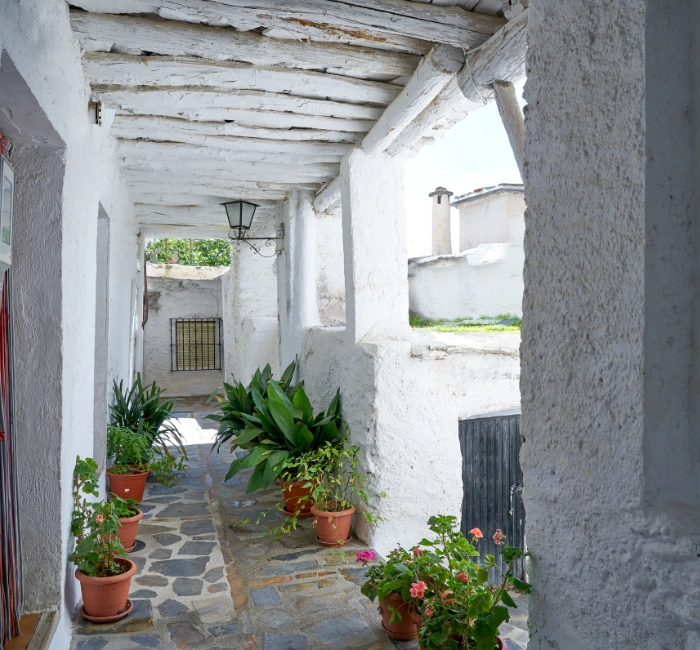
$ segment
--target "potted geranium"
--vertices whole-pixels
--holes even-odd
[[[77,566],[75,575],[81,585],[83,604],[81,616],[95,622],[111,622],[122,618],[128,614],[134,606],[127,599],[132,578],[136,571],[136,564],[124,557],[125,551],[117,535],[119,527],[119,516],[115,504],[106,501],[88,503],[78,487],[80,480],[91,468],[90,458],[83,462],[78,456],[73,490],[74,508],[71,529],[76,539],[76,546],[68,559]],[[88,480],[88,490],[93,493],[97,485]]]
[[[418,594],[424,597],[426,593],[421,589],[420,582],[422,573],[421,566],[424,553],[417,547],[409,551],[401,547],[389,552],[386,560],[370,567],[367,573],[367,579],[360,591],[373,602],[378,598],[382,621],[382,625],[388,636],[398,640],[408,640],[417,638],[420,616],[417,612]],[[372,551],[359,551],[356,557],[356,562],[361,562],[365,566],[376,557]]]
[[[143,499],[147,478],[152,471],[157,480],[166,485],[174,484],[176,475],[184,469],[184,459],[162,450],[152,447],[149,437],[142,431],[121,426],[109,425],[107,435],[107,446],[108,456],[113,459],[113,465],[106,471],[110,481],[110,490],[112,494],[138,503]]]
[[[75,502],[73,517],[76,537],[81,529],[89,519],[91,511],[91,505],[81,494],[91,495],[99,498],[97,471],[97,464],[91,457],[83,460],[78,456],[74,472],[73,487]],[[137,532],[139,523],[144,516],[143,512],[138,508],[137,502],[131,499],[124,499],[114,494],[111,500],[115,513],[119,519],[119,526],[116,534],[128,554],[135,548]]]
[[[318,475],[306,477],[314,480],[313,496],[314,504],[311,508],[318,534],[317,540],[322,546],[335,547],[344,546],[349,540],[352,517],[355,511],[352,501],[354,497],[366,502],[368,497],[364,487],[367,478],[358,470],[359,454],[360,450],[359,446],[347,446],[347,438],[343,438],[341,445],[327,444],[316,451],[317,462],[314,466]],[[375,519],[370,512],[365,511],[364,515],[371,524]]]
[[[504,545],[505,537],[499,529],[493,536],[506,567],[497,583],[490,583],[488,569],[499,571],[494,555],[486,555],[483,564],[470,559],[480,555],[474,546],[483,536],[478,527],[471,530],[471,543],[459,532],[455,517],[439,515],[428,519],[429,528],[438,536],[435,541],[424,539],[418,545],[423,552],[419,572],[420,579],[411,585],[413,600],[423,619],[418,635],[421,648],[425,650],[491,650],[504,648],[504,642],[498,637],[499,627],[510,619],[509,608],[518,607],[507,589],[514,588],[524,593],[530,593],[531,585],[513,575],[513,563],[524,556],[521,549]]]

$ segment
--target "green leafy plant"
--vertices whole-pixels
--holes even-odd
[[[117,497],[110,502],[102,501],[89,502],[85,495],[98,496],[98,491],[96,473],[97,465],[93,459],[88,458],[84,460],[77,456],[73,482],[73,492],[74,506],[71,524],[71,531],[76,539],[76,546],[69,558],[85,576],[102,577],[119,575],[127,570],[126,566],[117,562],[117,558],[127,555],[121,543],[116,536],[123,513],[130,510],[130,503]]]
[[[254,389],[261,395],[263,399],[267,399],[268,384],[272,377],[271,367],[268,363],[262,370],[256,370],[248,386],[234,380],[233,384],[225,383],[210,397],[209,401],[215,398],[223,414],[210,414],[207,418],[219,423],[219,429],[215,436],[215,442],[212,448],[219,451],[222,444],[232,441],[240,432],[245,430],[248,424],[243,415],[253,416],[255,409],[255,405],[252,394]],[[287,396],[291,399],[297,390],[303,387],[303,382],[292,384],[292,380],[296,371],[297,363],[295,359],[285,370],[278,383]]]
[[[514,563],[524,555],[519,548],[504,545],[505,538],[499,529],[493,536],[507,568],[501,572],[493,555],[486,555],[483,563],[477,563],[472,558],[480,556],[474,545],[484,536],[478,528],[470,530],[471,542],[458,531],[456,517],[440,515],[430,518],[428,522],[430,529],[436,536],[435,540],[423,539],[412,552],[414,559],[410,564],[404,554],[396,558],[399,565],[411,564],[412,582],[409,591],[410,601],[424,619],[419,631],[420,645],[426,650],[494,650],[499,627],[510,619],[509,609],[518,607],[508,590],[515,589],[524,593],[530,593],[532,585],[515,577],[513,570]],[[391,575],[379,572],[374,577],[370,569],[370,585],[362,590],[369,596],[388,588],[392,579]],[[500,580],[493,585],[489,580],[489,568],[500,572]],[[403,597],[405,584],[402,577],[396,584]]]
[[[348,437],[343,437],[340,444],[325,444],[316,451],[316,462],[305,478],[314,482],[314,487],[312,495],[318,510],[325,512],[338,512],[349,509],[353,504],[354,497],[359,497],[363,502],[368,502],[368,495],[365,489],[366,477],[359,469],[359,458],[360,446],[348,446]],[[376,520],[368,511],[365,515],[371,523]]]
[[[343,433],[346,427],[340,412],[340,396],[338,391],[327,409],[315,415],[302,383],[291,384],[297,363],[293,363],[286,369],[279,383],[272,378],[269,366],[261,371],[257,371],[248,387],[240,383],[234,386],[226,385],[226,397],[221,399],[222,415],[212,415],[208,417],[220,423],[219,433],[214,447],[218,449],[225,442],[229,442],[231,451],[241,449],[250,452],[233,461],[227,474],[226,481],[245,469],[254,469],[247,487],[248,493],[267,487],[287,468],[286,476],[288,481],[295,466],[295,460],[325,445],[341,444]]]
[[[162,399],[163,389],[154,382],[147,388],[143,387],[140,372],[129,390],[124,388],[122,380],[119,384],[114,383],[115,404],[110,408],[113,425],[140,433],[146,437],[150,447],[158,447],[165,456],[170,454],[169,447],[177,447],[185,460],[187,456],[182,437],[174,423],[169,418],[174,404],[173,400]],[[145,452],[143,462],[147,460]]]
[[[134,431],[125,427],[109,425],[107,436],[107,455],[115,461],[109,471],[114,474],[128,474],[141,473],[150,470],[158,482],[167,486],[174,486],[180,473],[186,469],[185,459],[170,453],[165,453],[159,448],[154,448],[150,446],[148,437],[141,431]]]

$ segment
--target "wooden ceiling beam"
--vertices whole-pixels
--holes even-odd
[[[410,124],[387,151],[395,155],[403,153],[417,145],[422,139],[433,134],[436,124],[445,129],[449,128],[462,119],[470,112],[484,105],[493,99],[493,81],[505,81],[515,83],[525,77],[525,57],[527,49],[527,34],[528,12],[527,10],[505,26],[472,55],[468,55],[466,64],[454,79],[450,81],[427,108]]]
[[[345,43],[372,48],[400,50],[417,54],[426,54],[432,43],[441,43],[467,48],[478,46],[499,29],[505,23],[504,19],[466,11],[461,8],[411,2],[404,0],[126,0],[70,0],[72,4],[92,12],[121,13],[155,13],[167,19],[197,23],[232,26],[243,32],[263,27],[266,35],[279,39],[308,40],[315,42]]]
[[[330,131],[367,133],[377,119],[366,116],[371,114],[381,115],[381,110],[327,102],[328,106],[321,106],[322,102],[315,100],[287,101],[296,99],[270,93],[261,93],[256,97],[245,97],[228,93],[222,93],[181,90],[138,89],[134,90],[97,90],[92,93],[93,99],[102,101],[105,106],[118,112],[135,115],[183,118],[192,121],[219,122],[230,121],[243,126],[273,129],[303,128]],[[333,114],[333,110],[337,109],[337,115],[350,113],[340,107],[357,108],[357,117],[341,117]],[[327,115],[313,114],[313,111],[329,113]],[[279,110],[272,110],[273,104]]]
[[[135,140],[118,140],[118,153],[120,157],[127,159],[163,157],[165,159],[206,159],[224,161],[274,162],[280,164],[339,163],[343,155],[350,149],[352,145],[312,142],[286,142],[252,139],[231,139],[228,147],[222,147],[203,136],[199,144],[154,141],[145,139]]]
[[[210,61],[189,57],[155,56],[140,56],[97,52],[86,54],[82,61],[86,77],[92,86],[115,86],[123,88],[150,87],[213,88],[221,92],[240,91],[261,91],[327,101],[386,106],[400,93],[401,86],[378,81],[371,81],[318,72],[269,66],[259,66],[228,61]]]
[[[242,32],[227,28],[213,27],[142,17],[97,14],[71,11],[70,17],[73,30],[85,53],[116,51],[135,55],[154,54],[172,56],[191,56],[214,61],[235,61],[265,66],[276,66],[294,69],[314,70],[359,78],[386,80],[412,75],[420,58],[410,54],[374,50],[339,44],[301,42],[272,39],[255,32]]]
[[[282,146],[293,143],[348,144],[358,143],[364,134],[360,132],[349,132],[331,131],[312,128],[282,128],[252,127],[234,123],[230,123],[199,121],[195,122],[180,118],[118,114],[115,118],[110,131],[115,137],[125,139],[151,139],[155,141],[166,141],[199,144],[203,141],[209,146],[227,148],[227,143],[251,140],[257,142],[265,141]]]

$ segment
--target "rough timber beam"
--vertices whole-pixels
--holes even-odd
[[[302,128],[365,133],[371,128],[381,111],[373,108],[376,118],[366,117],[367,113],[359,106],[358,117],[336,117],[331,106],[325,108],[330,115],[318,115],[323,109],[319,100],[306,100],[305,105],[290,101],[285,104],[284,95],[276,95],[274,99],[268,97],[269,93],[260,93],[255,103],[255,97],[243,97],[233,94],[180,91],[182,90],[139,89],[135,91],[112,90],[97,90],[92,93],[93,99],[102,101],[104,105],[119,112],[137,115],[182,118],[192,121],[218,122],[231,121],[243,126],[269,128]],[[339,105],[327,101],[334,106],[354,107],[349,104]],[[317,102],[313,107],[310,102]],[[298,106],[296,111],[292,106]],[[265,110],[260,109],[264,104]]]
[[[162,56],[140,56],[106,53],[91,53],[84,56],[82,62],[86,77],[92,86],[116,86],[123,89],[138,87],[180,87],[192,90],[199,88],[214,88],[223,92],[253,90],[280,93],[312,99],[386,106],[400,93],[401,87],[394,84],[303,70],[295,70],[281,67],[259,66],[229,61],[204,61],[198,58]]]
[[[338,163],[351,146],[347,144],[339,144],[312,142],[285,142],[251,139],[233,139],[229,147],[222,147],[208,142],[204,137],[200,143],[195,145],[187,143],[161,142],[150,140],[118,140],[118,156],[125,160],[141,160],[154,159],[175,160],[182,159],[186,161],[197,159],[204,159],[212,161],[251,162],[271,162],[279,164],[300,165],[323,163]]]
[[[272,144],[286,145],[300,142],[326,144],[342,143],[351,144],[359,142],[363,136],[363,132],[344,132],[316,129],[251,127],[242,124],[200,121],[194,122],[180,118],[118,114],[114,119],[110,133],[116,137],[122,139],[179,142],[226,148],[232,143],[246,140],[259,141],[266,141]]]
[[[524,179],[524,144],[525,132],[523,115],[518,102],[514,86],[511,82],[495,81],[493,85],[496,103],[505,129],[508,136],[511,147],[522,178]]]
[[[88,53],[117,51],[137,55],[148,53],[171,56],[192,56],[211,61],[236,61],[265,66],[277,66],[293,69],[316,70],[353,77],[391,80],[398,77],[410,76],[418,65],[419,57],[410,54],[373,50],[340,44],[322,43],[304,43],[269,38],[257,33],[140,17],[94,14],[72,11],[70,16],[72,28],[84,51]]]
[[[224,208],[219,204],[204,206],[167,206],[156,204],[137,203],[134,207],[136,219],[140,223],[182,224],[215,225],[221,225],[228,229]],[[265,217],[277,210],[277,202],[256,200],[258,207],[256,211],[256,222],[259,215]]]
[[[385,111],[362,141],[359,147],[370,154],[377,153],[386,150],[409,124],[422,112],[461,68],[464,62],[463,51],[446,45],[436,45],[421,62],[404,89]],[[314,208],[318,211],[324,211],[336,205],[340,199],[340,182],[333,182],[321,191],[314,201]]]
[[[525,57],[527,49],[527,35],[528,9],[505,26],[474,53],[467,56],[467,62],[459,73],[418,117],[397,139],[388,150],[389,154],[397,155],[410,149],[425,137],[430,136],[434,126],[442,122],[444,128],[448,128],[465,117],[470,112],[488,102],[493,96],[492,83],[498,81],[517,82],[525,76]]]
[[[374,48],[393,49],[425,54],[431,43],[443,43],[466,48],[476,47],[505,24],[503,19],[464,11],[462,8],[410,2],[406,0],[126,0],[71,0],[71,4],[93,12],[118,13],[157,13],[163,18],[190,22],[232,26],[241,31],[264,27],[266,35],[280,39],[307,40],[346,43]]]
[[[371,154],[385,150],[408,125],[434,98],[449,81],[461,68],[464,62],[463,51],[447,45],[436,45],[423,59],[404,89],[382,114],[362,142],[361,148]]]

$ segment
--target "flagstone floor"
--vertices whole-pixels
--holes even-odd
[[[353,648],[363,650],[415,650],[417,642],[392,643],[384,634],[376,607],[359,593],[365,570],[354,563],[354,553],[367,547],[354,538],[343,553],[320,547],[316,541],[311,519],[300,521],[298,530],[277,540],[266,533],[280,524],[285,516],[275,508],[282,494],[276,488],[250,495],[244,494],[249,472],[224,483],[230,460],[228,453],[210,453],[211,444],[195,444],[187,447],[191,467],[175,488],[168,488],[149,482],[142,508],[146,514],[140,525],[137,549],[129,556],[139,566],[130,594],[135,610],[119,623],[96,625],[76,617],[72,650],[109,650],[147,648],[166,650],[304,650]],[[189,441],[201,443],[211,435],[211,425],[199,414],[177,413]],[[508,631],[509,650],[527,648],[526,616]]]

